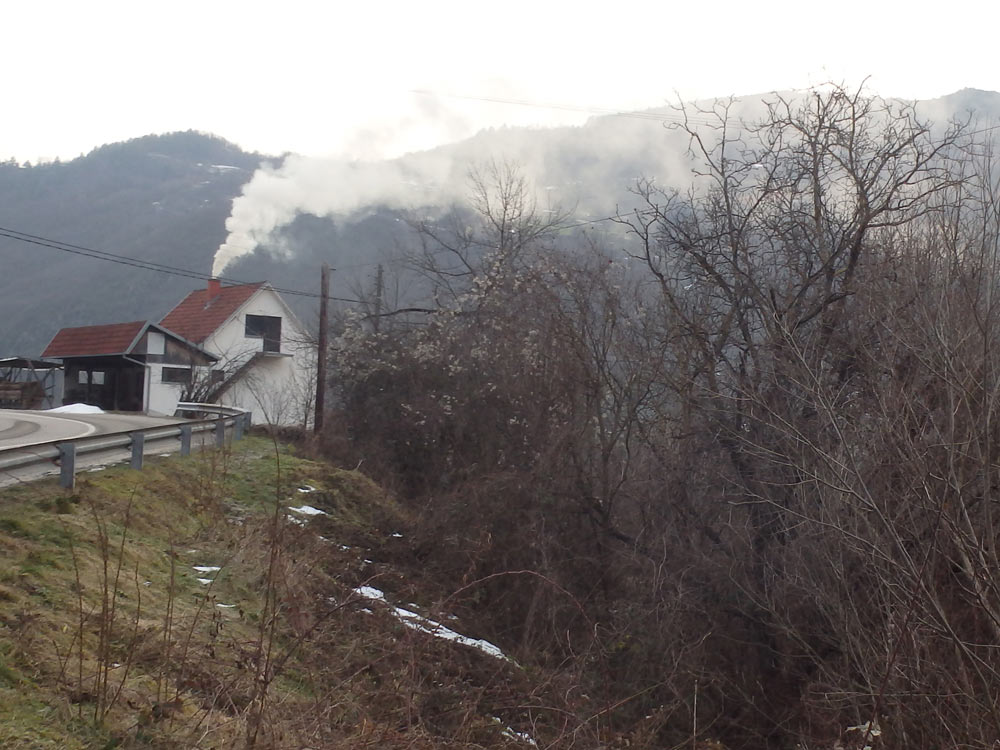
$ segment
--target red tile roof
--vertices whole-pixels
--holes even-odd
[[[227,286],[222,286],[216,296],[209,299],[208,289],[203,289],[192,292],[161,320],[160,324],[192,342],[200,344],[220,326],[265,283],[261,283]]]
[[[65,358],[63,357],[114,355],[126,353],[136,337],[147,323],[145,320],[126,323],[65,328],[58,332],[43,352],[42,357]]]

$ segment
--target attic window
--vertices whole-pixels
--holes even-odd
[[[281,330],[281,318],[276,316],[253,315],[247,314],[245,324],[245,336],[249,338],[263,338],[263,352],[280,352]]]

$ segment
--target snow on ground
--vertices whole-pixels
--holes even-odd
[[[537,747],[537,742],[527,733],[523,732],[519,732],[504,724],[504,722],[497,716],[492,717],[495,722],[501,725],[501,735],[505,737],[516,741],[520,741],[533,746]]]
[[[329,515],[324,511],[308,505],[303,505],[300,507],[289,507],[289,510],[300,514],[309,516],[322,515]]]
[[[194,570],[200,573],[210,573],[218,571],[222,569],[218,566],[193,566]]]
[[[105,412],[99,407],[80,403],[74,403],[46,410],[45,411],[52,413],[87,414],[101,414]]]
[[[483,639],[475,639],[460,634],[441,624],[412,611],[397,607],[389,603],[381,590],[370,586],[361,586],[353,590],[355,593],[367,599],[384,603],[390,608],[403,625],[412,629],[429,634],[433,636],[475,648],[495,658],[507,661],[514,662],[505,655],[499,647]]]

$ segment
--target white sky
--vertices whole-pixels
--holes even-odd
[[[966,0],[936,5],[878,0],[827,2],[677,2],[504,0],[490,5],[478,1],[296,0],[104,1],[5,2],[0,62],[3,104],[0,108],[0,159],[72,158],[98,145],[151,133],[193,128],[216,133],[252,150],[368,158],[389,155],[463,137],[491,124],[580,124],[587,113],[413,94],[412,89],[585,108],[647,108],[672,100],[799,88],[831,80],[855,84],[870,75],[869,88],[887,95],[929,99],[965,87],[1000,90],[1000,70],[994,50],[1000,11]]]

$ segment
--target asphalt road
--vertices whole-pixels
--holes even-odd
[[[0,450],[27,447],[54,440],[72,439],[111,432],[176,424],[185,421],[181,419],[128,414],[57,414],[35,411],[9,410],[0,410]]]

